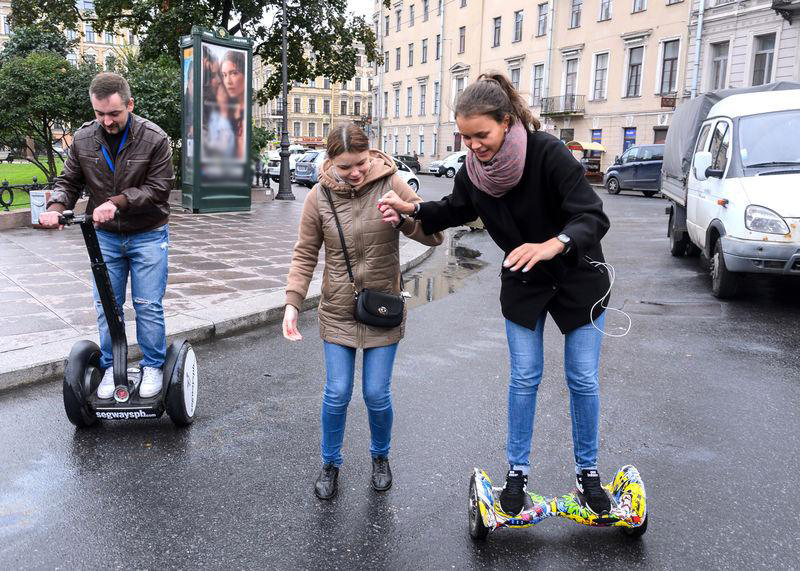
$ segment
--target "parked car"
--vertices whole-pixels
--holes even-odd
[[[415,193],[418,193],[419,189],[419,180],[416,174],[405,164],[401,161],[393,157],[398,169],[397,173],[400,178],[404,180]]]
[[[429,173],[438,177],[445,176],[448,178],[453,178],[464,163],[467,152],[465,151],[460,151],[452,154],[440,161],[434,161],[429,164]]]
[[[311,189],[319,180],[319,175],[322,165],[327,158],[327,154],[325,150],[312,150],[305,153],[297,159],[295,166],[295,182]]]
[[[267,158],[267,167],[270,178],[277,183],[280,177],[280,165],[281,159],[279,150],[268,151]],[[297,160],[308,150],[301,145],[290,145],[288,150],[290,154],[289,158],[290,174],[293,181],[294,179],[295,167]]]
[[[609,194],[617,194],[623,190],[641,191],[647,197],[653,196],[659,192],[664,149],[664,144],[631,146],[621,157],[617,157],[613,165],[609,166],[605,173],[603,183]]]
[[[394,159],[402,161],[411,171],[414,175],[418,174],[421,168],[419,161],[417,156],[411,155],[393,155]]]
[[[746,273],[785,275],[800,275],[800,166],[800,82],[778,82],[773,84],[705,93],[677,107],[667,138],[661,192],[670,201],[668,229],[671,254],[676,257],[703,253],[710,262],[712,294],[721,299],[735,296],[742,284],[741,277]]]

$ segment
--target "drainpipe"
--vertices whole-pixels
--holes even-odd
[[[377,111],[378,119],[378,137],[377,148],[382,148],[383,142],[383,118],[386,111],[383,107],[383,82],[385,66],[385,61],[384,64],[379,66],[378,81],[378,87],[375,107]],[[380,5],[377,21],[378,27],[378,43],[381,55],[384,55],[383,31],[384,27],[383,16],[383,2]]]
[[[702,39],[704,16],[705,0],[699,0],[700,5],[698,14],[696,38],[695,43],[694,66],[690,98],[696,98],[699,80],[700,63]]]
[[[439,93],[438,108],[438,112],[436,116],[436,138],[437,144],[434,150],[434,159],[439,158],[438,148],[441,141],[441,116],[443,107],[442,103],[443,85],[445,58],[445,49],[444,26],[446,5],[443,0],[440,5],[441,6],[440,15],[440,44],[439,48],[440,64],[438,74]],[[436,95],[434,88],[434,99]]]
[[[545,63],[542,94],[542,99],[549,97],[551,69],[552,65],[552,57],[554,38],[553,39],[554,24],[556,13],[556,0],[550,0],[550,11],[548,21],[548,28],[547,33],[548,37],[547,48],[547,55]]]

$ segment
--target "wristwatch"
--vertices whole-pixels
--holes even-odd
[[[567,235],[562,233],[557,236],[557,239],[564,245],[564,249],[562,250],[561,255],[565,255],[568,254],[572,247],[572,242],[571,238]]]

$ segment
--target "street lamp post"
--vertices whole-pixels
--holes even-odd
[[[282,100],[283,98],[281,148],[280,153],[281,161],[278,193],[275,197],[276,200],[295,200],[291,187],[289,160],[288,115],[288,74],[287,53],[288,49],[287,42],[287,6],[286,0],[283,0],[282,5],[283,10],[282,17]]]

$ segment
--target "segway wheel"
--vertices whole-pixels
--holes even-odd
[[[94,412],[90,410],[87,400],[92,391],[100,384],[100,348],[91,341],[83,340],[74,345],[68,358],[65,369],[63,385],[63,398],[66,415],[71,423],[79,428],[88,427],[96,423],[97,417]]]
[[[184,342],[180,348],[170,380],[166,398],[166,411],[173,423],[178,426],[186,426],[193,423],[197,399],[198,378],[196,357],[192,347],[188,342]]]
[[[643,523],[641,525],[634,528],[621,528],[623,534],[632,539],[635,539],[641,537],[646,533],[648,524],[649,516],[649,511],[645,516]]]
[[[475,474],[470,478],[469,497],[469,508],[468,512],[469,520],[469,532],[472,539],[478,541],[485,541],[489,532],[489,528],[485,526],[480,511],[480,500],[477,491],[477,484]]]

